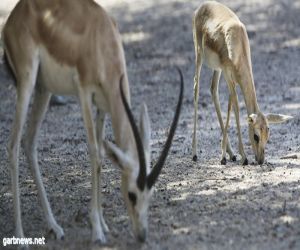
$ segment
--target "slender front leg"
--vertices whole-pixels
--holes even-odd
[[[101,111],[98,108],[96,118],[96,131],[100,155],[100,159],[103,159],[105,155],[105,150],[103,145],[103,141],[105,138],[105,113]],[[99,184],[97,194],[98,192],[98,209],[100,220],[101,223],[104,230],[104,232],[109,232],[109,229],[105,221],[103,216],[102,199],[101,197],[102,193],[101,181],[101,177],[100,175],[98,176],[99,180]]]
[[[212,97],[217,115],[219,123],[221,128],[222,134],[224,134],[224,126],[222,117],[221,112],[220,104],[219,99],[219,94],[218,89],[221,72],[220,70],[214,70],[212,80],[211,87],[211,91]],[[233,154],[229,138],[227,138],[227,153],[229,154],[230,158],[232,161],[236,161],[236,156]]]
[[[19,89],[17,89],[17,98],[15,118],[14,120],[10,138],[8,146],[8,155],[10,164],[11,176],[11,181],[13,197],[14,211],[14,215],[16,230],[16,237],[20,237],[20,238],[24,237],[21,218],[20,196],[19,183],[19,151],[21,138],[26,117],[30,100],[31,95],[33,90],[33,86],[31,84],[25,83],[21,85],[19,81]]]
[[[26,118],[28,110],[30,99],[33,92],[34,87],[36,83],[36,79],[39,62],[35,55],[34,51],[31,51],[31,56],[28,60],[28,65],[25,67],[17,67],[20,65],[14,65],[14,71],[17,81],[17,96],[16,111],[8,147],[8,155],[10,163],[11,177],[14,208],[14,216],[16,228],[16,237],[24,237],[21,219],[20,195],[19,186],[19,153],[20,143],[24,125]],[[23,51],[17,53],[22,54]],[[6,51],[6,52],[8,56],[8,51]]]
[[[96,133],[98,144],[100,155],[100,156],[102,159],[105,155],[105,150],[103,145],[103,141],[105,138],[105,120],[106,116],[104,112],[98,109],[97,108],[96,121]]]
[[[240,126],[239,111],[238,100],[238,96],[236,92],[235,86],[232,85],[231,89],[230,87],[230,91],[232,96],[233,101],[233,105],[236,121],[238,133],[239,147],[239,152],[242,157],[242,164],[244,165],[248,165],[248,161],[244,151]]]
[[[79,96],[81,104],[83,118],[87,134],[88,140],[89,151],[92,168],[92,189],[91,208],[91,212],[90,216],[92,227],[92,241],[96,242],[100,241],[101,243],[105,243],[106,239],[103,231],[101,221],[100,223],[99,209],[98,205],[102,203],[101,202],[98,192],[101,185],[100,178],[99,178],[101,171],[101,164],[99,156],[98,145],[97,141],[96,132],[92,115],[92,106],[91,93],[86,89],[79,87]]]
[[[232,107],[232,97],[233,96],[229,95],[228,109],[227,113],[227,117],[225,126],[223,134],[222,145],[222,152],[221,163],[222,165],[226,165],[226,154],[227,138],[227,133],[229,125],[231,109]]]
[[[63,229],[58,225],[54,217],[49,203],[47,197],[45,189],[42,180],[38,163],[37,152],[37,136],[45,113],[49,102],[50,97],[50,93],[39,89],[36,90],[36,91],[28,126],[27,131],[25,143],[25,151],[29,165],[37,187],[39,196],[49,229],[53,231],[58,239],[63,239],[64,235]]]
[[[202,63],[201,57],[199,49],[196,49],[196,64],[195,68],[194,85],[194,125],[193,136],[192,145],[193,161],[197,161],[197,129],[198,113],[198,109],[199,89],[199,82],[200,74]]]

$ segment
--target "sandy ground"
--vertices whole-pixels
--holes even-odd
[[[231,162],[224,166],[220,165],[220,144],[221,134],[209,91],[211,72],[207,67],[203,68],[200,87],[198,146],[199,150],[199,159],[197,163],[191,162],[191,140],[192,130],[194,55],[191,27],[192,14],[202,1],[175,1],[171,0],[119,1],[104,2],[107,9],[117,20],[123,37],[132,96],[133,111],[137,117],[142,101],[147,102],[152,124],[152,154],[155,162],[166,137],[166,132],[171,121],[178,93],[178,76],[172,65],[180,65],[184,73],[186,90],[182,114],[171,152],[157,184],[150,208],[148,241],[142,246],[133,239],[131,228],[120,191],[120,171],[115,169],[107,159],[103,168],[103,198],[104,214],[111,231],[108,235],[108,244],[102,249],[300,249],[300,81],[299,69],[300,55],[300,2],[291,0],[246,1],[238,0],[222,1],[233,9],[246,25],[251,43],[253,67],[258,99],[262,111],[284,113],[295,117],[288,123],[271,127],[271,137],[266,149],[266,164],[259,166],[254,164],[254,157],[249,143],[244,102],[240,95],[241,119],[244,142],[250,165],[244,166]],[[96,249],[102,247],[91,244],[91,231],[88,215],[91,190],[91,173],[83,124],[78,103],[75,97],[68,97],[69,105],[49,108],[41,130],[39,140],[39,156],[43,179],[54,214],[65,231],[65,241],[55,240],[48,234],[34,183],[22,151],[20,161],[20,177],[23,223],[26,237],[46,237],[48,249]],[[6,146],[14,113],[15,88],[0,64],[0,239],[14,235],[13,208]],[[15,1],[0,0],[0,15],[2,22]],[[225,118],[228,94],[223,78],[219,92]],[[230,134],[234,149],[237,153],[237,140],[235,123],[232,116]],[[279,159],[283,156],[298,153],[298,159]],[[110,123],[107,123],[107,138],[112,138]]]

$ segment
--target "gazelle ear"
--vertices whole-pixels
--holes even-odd
[[[293,118],[294,117],[288,115],[274,114],[270,114],[272,113],[268,114],[267,113],[266,117],[269,123],[271,124],[278,123],[282,123],[288,120]]]
[[[139,129],[140,133],[144,149],[145,153],[149,153],[150,151],[150,144],[151,132],[150,121],[146,104],[145,103],[142,105],[142,109],[141,111]]]
[[[254,124],[256,122],[257,118],[257,114],[253,114],[255,113],[251,114],[247,117],[249,118],[247,119],[249,124]]]
[[[129,157],[120,149],[115,145],[112,143],[108,141],[104,141],[104,146],[106,151],[106,155],[112,160],[114,164],[118,165],[121,169],[128,168],[131,166],[131,161]]]

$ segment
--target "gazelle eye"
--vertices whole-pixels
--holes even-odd
[[[254,134],[254,140],[257,142],[255,143],[259,143],[259,139],[258,135]]]
[[[132,192],[128,192],[128,197],[134,207],[136,204],[137,198],[136,194]]]

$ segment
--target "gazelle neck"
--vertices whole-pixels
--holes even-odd
[[[240,85],[244,98],[247,111],[248,116],[249,115],[254,113],[255,114],[259,113],[260,111],[257,101],[256,93],[255,88],[253,77],[251,64],[249,64],[251,65],[246,68],[248,69],[241,71],[244,72],[242,76],[241,75]],[[245,72],[249,72],[247,73],[245,75]]]

